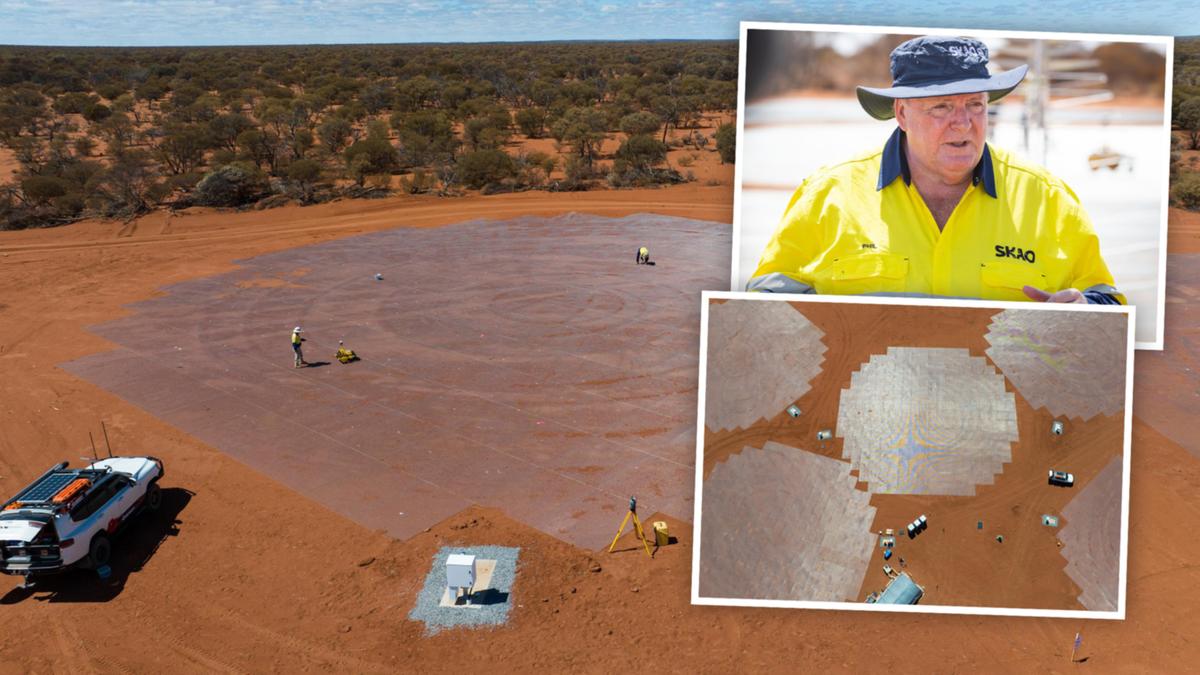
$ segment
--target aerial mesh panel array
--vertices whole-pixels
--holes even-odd
[[[1089,419],[1097,415],[1114,415],[1124,408],[1128,315],[1104,312],[1006,310],[993,317],[986,339],[990,346],[986,353],[1034,409],[1045,408],[1053,415]]]
[[[1018,440],[1015,398],[1005,387],[1004,378],[982,357],[971,356],[967,349],[890,347],[885,355],[876,354],[851,377],[851,386],[841,393],[837,434],[844,439],[843,454],[859,472],[859,479],[868,482],[870,492],[903,494],[974,495],[977,485],[990,484],[1011,458],[1011,444]]]
[[[705,424],[714,431],[747,427],[759,420],[772,418],[810,390],[810,381],[820,373],[826,347],[822,342],[823,332],[788,303],[775,301],[734,300],[710,306],[708,322],[708,346]]]
[[[1082,591],[1077,600],[1088,609],[1100,611],[1116,611],[1118,607],[1122,488],[1122,458],[1117,456],[1068,503],[1062,514],[1067,524],[1059,531],[1059,539],[1064,543],[1060,553],[1068,560],[1066,572]]]
[[[848,463],[768,441],[761,450],[749,446],[718,465],[703,483],[699,593],[702,597],[819,601],[855,601],[874,550],[875,536],[869,531],[876,512],[868,493],[857,489]]]

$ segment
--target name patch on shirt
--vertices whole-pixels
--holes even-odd
[[[1028,250],[1019,247],[1007,246],[997,244],[994,247],[996,257],[1001,258],[1010,258],[1022,260],[1029,263],[1034,263],[1036,259],[1036,254],[1032,249]]]

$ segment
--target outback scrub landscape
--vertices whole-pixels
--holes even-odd
[[[289,203],[312,204],[342,197],[384,196],[392,191],[449,196],[469,192],[554,191],[720,181],[708,165],[733,162],[733,110],[736,106],[737,45],[729,40],[667,43],[575,43],[179,48],[144,49],[0,47],[0,228],[13,229],[63,223],[94,215],[127,219],[157,208],[272,206]]]

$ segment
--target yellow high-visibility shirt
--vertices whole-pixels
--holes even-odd
[[[1001,300],[1030,300],[1021,290],[1026,284],[1051,293],[1068,288],[1108,295],[1125,304],[1100,253],[1098,238],[1074,191],[1042,168],[1027,164],[1007,152],[986,145],[973,180],[941,231],[909,176],[903,145],[903,132],[898,128],[883,149],[822,169],[805,180],[794,193],[781,222],[764,251],[746,289],[796,293],[931,296]]]

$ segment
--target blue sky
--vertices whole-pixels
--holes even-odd
[[[1200,3],[1139,0],[999,0],[985,3],[956,0],[926,0],[920,3],[896,2],[787,0],[703,2],[660,0],[579,2],[563,0],[449,2],[433,0],[385,2],[374,0],[94,0],[87,2],[62,0],[0,0],[0,44],[73,45],[178,45],[517,41],[599,39],[737,39],[739,20],[1148,34],[1153,35],[1200,35]]]

